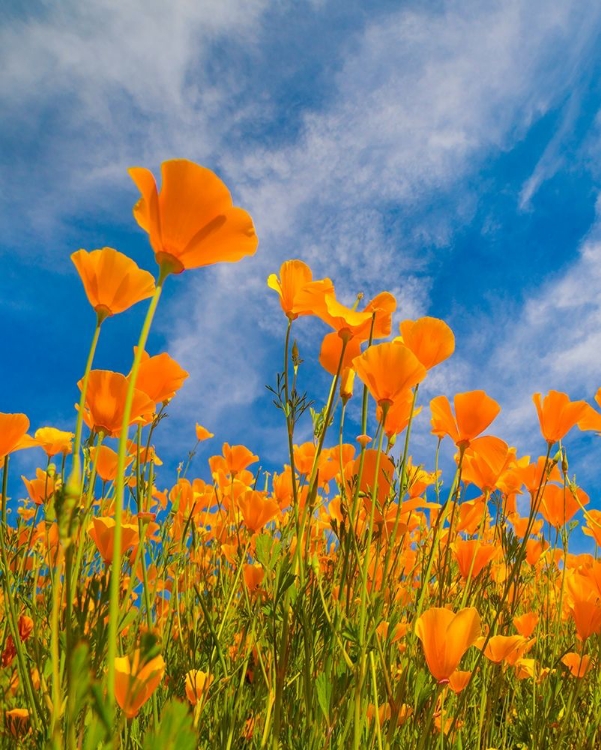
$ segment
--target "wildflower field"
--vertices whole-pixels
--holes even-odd
[[[282,308],[282,355],[269,394],[281,416],[281,436],[289,461],[276,473],[263,472],[251,445],[216,446],[206,468],[183,456],[176,484],[165,490],[152,442],[169,405],[188,375],[169,354],[146,352],[147,339],[163,288],[175,275],[219,262],[234,262],[256,253],[258,241],[250,214],[233,204],[228,188],[210,170],[183,159],[163,163],[160,191],[148,169],[132,167],[130,175],[141,194],[133,215],[147,235],[159,269],[156,277],[113,248],[76,252],[71,256],[96,317],[89,354],[82,353],[81,396],[70,433],[45,425],[32,431],[26,414],[0,413],[2,484],[0,637],[1,747],[92,749],[294,748],[312,750],[335,748],[600,748],[601,563],[594,555],[570,553],[569,537],[579,522],[595,550],[601,543],[601,510],[588,510],[589,496],[571,479],[564,439],[580,430],[601,432],[601,411],[558,391],[533,395],[532,414],[540,423],[540,455],[524,456],[493,433],[501,405],[480,390],[422,400],[419,390],[429,371],[454,354],[455,338],[446,322],[430,317],[404,321],[393,331],[394,296],[385,291],[350,308],[337,300],[331,279],[316,279],[302,260],[288,260],[268,278],[265,294],[277,294]],[[141,302],[148,310],[135,351],[129,374],[94,369],[95,346],[110,318]],[[332,375],[330,391],[309,402],[294,321],[309,314],[324,322],[319,364]],[[431,420],[432,457],[427,467],[412,461],[411,426],[420,410]],[[16,498],[8,498],[12,453],[28,448],[41,457],[35,476],[24,476]],[[442,440],[456,445],[454,474],[442,477],[438,458]],[[344,423],[349,400],[361,403],[361,433]],[[313,422],[313,440],[298,444],[296,426]],[[196,441],[211,440],[210,430],[196,423]]]

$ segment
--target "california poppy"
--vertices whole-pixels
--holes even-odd
[[[72,441],[74,437],[74,433],[57,429],[52,427],[45,427],[37,429],[34,434],[34,438],[37,443],[44,451],[49,458],[61,453],[65,455],[72,451]]]
[[[133,210],[136,221],[147,232],[159,267],[170,273],[180,273],[185,270],[213,264],[219,262],[234,262],[256,252],[258,242],[251,216],[242,209],[234,206],[229,190],[219,177],[208,169],[183,158],[162,162],[162,185],[159,193],[153,174],[147,168],[137,167],[129,169],[129,174],[142,195]]]
[[[36,468],[36,478],[31,480],[28,479],[24,476],[21,477],[27,489],[30,499],[37,505],[41,505],[50,499],[54,493],[57,483],[57,478],[55,474],[50,474],[40,468]]]
[[[114,544],[115,520],[110,517],[94,517],[87,529],[88,534],[93,540],[103,560],[107,564],[112,563],[114,552]],[[122,553],[139,542],[139,530],[137,525],[131,524],[122,524],[121,549]]]
[[[503,440],[494,436],[482,436],[472,440],[465,453],[463,467],[463,481],[471,482],[477,486],[484,492],[492,492],[497,488],[497,484],[502,474],[515,460],[515,450],[510,448]]]
[[[482,390],[477,390],[454,395],[455,416],[453,415],[450,404],[446,396],[438,396],[431,400],[430,405],[432,413],[432,433],[441,438],[448,434],[458,447],[467,447],[471,441],[488,427],[500,412],[500,405]]]
[[[118,454],[108,446],[104,445],[90,447],[90,455],[91,461],[96,463],[96,470],[99,477],[106,482],[115,480],[117,474],[118,462]],[[126,456],[126,466],[132,462],[134,456]]]
[[[573,652],[569,652],[562,657],[561,661],[570,671],[573,677],[582,678],[586,676],[591,666],[591,657],[588,655],[583,655]]]
[[[406,320],[400,323],[400,331],[403,343],[415,354],[418,359],[428,370],[441,363],[453,354],[455,347],[455,339],[451,328],[442,320],[431,317],[423,317],[416,320]]]
[[[91,430],[112,437],[117,437],[121,432],[125,403],[128,387],[128,380],[123,374],[104,370],[91,370],[89,376],[84,411],[84,420]],[[130,416],[130,424],[146,420],[154,414],[155,404],[146,393],[135,388]],[[81,389],[83,381],[79,381],[78,385]]]
[[[323,368],[333,376],[337,374],[338,370],[342,371],[350,369],[354,358],[360,356],[361,352],[361,343],[359,339],[355,337],[350,338],[344,347],[344,342],[336,332],[330,332],[323,338],[319,356],[319,361]]]
[[[261,564],[257,563],[252,564],[245,564],[243,568],[243,576],[245,584],[249,590],[253,592],[258,590],[264,579],[265,575],[265,571]]]
[[[265,494],[255,490],[247,490],[238,498],[238,507],[239,507],[246,526],[253,534],[260,530],[280,513],[280,507],[275,499],[266,497]]]
[[[272,273],[267,280],[267,286],[278,293],[282,309],[289,319],[293,320],[301,316],[312,314],[314,307],[313,301],[321,299],[326,293],[332,293],[334,288],[332,283],[328,278],[314,282],[312,272],[309,266],[300,260],[295,259],[286,261],[280,266],[279,277]]]
[[[214,437],[214,434],[198,423],[197,422],[195,427],[196,431],[196,437],[198,442],[200,442]]]
[[[476,578],[482,571],[499,553],[499,549],[496,545],[490,544],[484,544],[477,540],[465,540],[458,538],[452,547],[462,578],[466,580],[471,577]]]
[[[163,403],[172,399],[190,374],[185,370],[167,353],[151,356],[144,352],[139,367],[135,387],[146,394],[154,404]]]
[[[321,304],[315,305],[314,314],[333,328],[341,338],[349,339],[354,337],[360,341],[367,341],[371,336],[375,339],[386,337],[390,334],[392,314],[396,308],[396,301],[393,295],[387,292],[382,292],[369,302],[362,311],[351,308],[338,301],[334,291],[319,297]]]
[[[495,663],[505,662],[513,665],[517,659],[521,658],[534,643],[520,635],[505,636],[503,635],[495,635],[489,639],[484,649],[484,655],[491,661]]]
[[[195,705],[199,702],[203,702],[206,697],[210,686],[214,678],[207,672],[200,670],[193,669],[186,674],[185,683],[185,690],[186,696],[191,705]]]
[[[97,314],[99,322],[110,316],[126,310],[138,302],[151,297],[155,291],[155,282],[152,274],[139,268],[131,258],[112,248],[107,247],[90,252],[82,249],[70,255],[82,281],[87,298]]]
[[[209,459],[209,463],[212,473],[221,471],[232,476],[239,474],[251,464],[258,460],[258,456],[254,455],[249,449],[242,445],[231,446],[227,443],[223,443],[223,456],[215,456]]]
[[[456,614],[447,609],[434,607],[424,612],[418,619],[415,626],[415,633],[422,643],[427,664],[430,671],[438,682],[446,682],[457,668],[465,652],[479,638],[481,631],[480,617],[476,609],[472,607],[462,609]]]
[[[115,658],[115,698],[128,719],[134,718],[142,706],[157,688],[163,678],[166,665],[161,655],[155,657],[143,664],[140,663],[140,650],[136,649],[132,661],[128,656]]]
[[[583,506],[589,503],[589,498],[587,494],[579,488],[573,490],[569,487],[561,487],[555,484],[547,484],[544,489],[540,503],[539,510],[545,519],[555,528],[559,528],[566,524],[578,511]]]
[[[426,376],[426,369],[406,346],[398,342],[387,342],[372,345],[361,355],[353,360],[353,365],[359,377],[367,387],[370,393],[378,405],[386,404],[388,406],[404,392],[412,388],[423,380]]]
[[[543,437],[550,446],[560,440],[587,414],[591,407],[584,401],[570,401],[569,396],[561,392],[551,390],[541,401],[541,394],[537,393],[532,396],[537,412]]]
[[[19,413],[12,414],[0,413],[0,461],[4,459],[7,455],[15,451],[25,448],[37,446],[39,444],[33,438],[26,434],[30,424],[29,420],[25,414]]]

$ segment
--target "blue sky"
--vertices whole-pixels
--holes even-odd
[[[158,171],[161,160],[185,156],[215,170],[231,188],[235,203],[252,212],[261,244],[254,258],[170,277],[149,344],[150,353],[167,351],[192,373],[157,435],[157,452],[173,467],[192,447],[195,420],[216,432],[216,442],[199,454],[198,463],[223,441],[247,443],[271,465],[286,459],[280,415],[271,406],[264,384],[272,383],[281,358],[284,319],[264,280],[288,258],[299,257],[335,282],[339,297],[350,303],[358,292],[392,291],[400,302],[396,320],[429,314],[445,318],[457,334],[457,354],[428,379],[425,398],[483,387],[503,405],[493,432],[532,456],[544,451],[530,395],[554,388],[591,400],[601,382],[601,83],[601,6],[591,1],[391,2],[230,0],[175,2],[66,0],[59,3],[15,3],[0,28],[1,173],[0,324],[3,340],[0,411],[28,413],[34,429],[47,423],[68,429],[94,320],[69,257],[75,249],[114,246],[154,272],[152,252],[130,213],[138,195],[125,170],[136,164]],[[95,366],[128,371],[144,305],[105,324]],[[317,400],[324,398],[328,379],[313,364],[323,329],[317,321],[302,320],[296,333],[306,365],[305,388]],[[596,470],[601,442],[575,433],[567,442],[578,478],[601,508]],[[430,462],[434,449],[425,409],[415,433],[415,455]],[[32,450],[14,461],[22,471],[31,471],[38,457]]]

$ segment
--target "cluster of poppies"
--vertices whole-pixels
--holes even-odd
[[[308,264],[289,260],[266,280],[285,313],[284,369],[274,390],[290,460],[278,473],[251,470],[260,458],[246,446],[224,444],[202,477],[187,477],[194,449],[172,488],[160,489],[160,459],[153,446],[154,431],[189,374],[167,353],[147,354],[147,338],[166,278],[186,270],[254,254],[258,244],[252,221],[213,172],[183,159],[163,163],[161,191],[148,169],[129,170],[141,194],[133,215],[148,235],[159,268],[157,278],[115,249],[80,250],[71,256],[96,317],[73,432],[43,426],[30,435],[25,414],[0,414],[0,458],[3,475],[0,568],[2,581],[0,686],[6,699],[4,733],[32,746],[49,739],[79,748],[86,736],[109,743],[111,734],[131,743],[166,726],[214,747],[242,742],[288,746],[292,730],[308,745],[327,735],[330,747],[427,747],[431,735],[452,743],[480,737],[481,745],[562,742],[569,731],[583,747],[596,738],[597,669],[601,624],[601,565],[592,554],[571,554],[568,538],[580,512],[584,531],[601,547],[601,512],[587,509],[589,497],[569,474],[564,439],[573,428],[601,432],[601,413],[588,403],[555,391],[534,395],[533,418],[539,417],[543,455],[532,459],[488,431],[501,410],[498,403],[482,390],[432,398],[429,405],[433,441],[450,440],[456,446],[454,478],[443,487],[440,471],[413,464],[410,452],[410,425],[421,417],[420,384],[455,351],[454,334],[445,322],[431,317],[402,321],[393,337],[394,296],[387,292],[350,307],[338,300],[331,279],[315,279]],[[313,412],[313,439],[297,444],[295,430],[310,419],[299,391],[303,369],[291,331],[299,318],[312,315],[326,326],[318,361],[333,379],[321,412]],[[93,369],[96,347],[105,321],[144,300],[150,300],[129,374]],[[10,455],[28,447],[44,451],[47,464],[24,482],[15,523],[9,523],[8,480]],[[346,413],[351,398],[361,402],[360,424]],[[518,694],[531,713],[521,721],[512,704]],[[173,705],[185,700],[189,707],[177,725]],[[214,435],[196,424],[196,445]]]

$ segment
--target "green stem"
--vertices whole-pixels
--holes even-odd
[[[131,372],[128,379],[128,388],[125,401],[121,432],[119,437],[117,474],[115,482],[115,511],[114,552],[111,567],[107,665],[108,669],[107,682],[108,691],[107,696],[109,713],[113,715],[115,704],[115,660],[117,652],[119,613],[119,597],[121,566],[122,515],[124,498],[126,457],[128,430],[137,376],[152,322],[161,294],[167,273],[161,268],[155,292],[150,303],[139,339]]]

